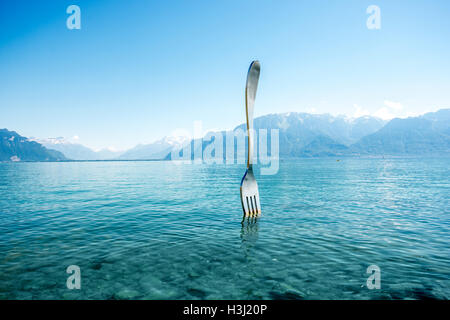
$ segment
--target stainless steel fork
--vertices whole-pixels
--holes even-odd
[[[259,61],[253,61],[250,66],[248,71],[245,94],[246,117],[247,121],[248,142],[248,146],[247,169],[241,181],[240,193],[241,197],[241,201],[244,213],[244,218],[249,217],[253,218],[257,217],[261,214],[261,210],[258,187],[257,182],[253,173],[253,157],[254,139],[253,118],[254,104],[258,83],[260,72],[260,65]]]

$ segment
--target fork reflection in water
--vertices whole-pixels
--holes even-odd
[[[255,245],[258,239],[259,233],[259,224],[255,223],[256,219],[257,218],[251,218],[253,219],[248,219],[246,222],[244,219],[242,223],[240,237],[242,242],[242,246],[241,246],[244,250],[246,256],[254,245]]]

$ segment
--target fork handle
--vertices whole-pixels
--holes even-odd
[[[260,72],[260,64],[257,60],[252,62],[248,70],[246,86],[245,95],[246,117],[247,121],[248,143],[248,151],[247,166],[250,170],[252,167],[253,160],[254,140],[253,119],[254,105],[258,83]]]

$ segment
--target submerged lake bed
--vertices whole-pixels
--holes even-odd
[[[257,175],[263,216],[255,223],[241,223],[242,213],[239,192],[240,181],[245,171],[245,165],[176,164],[169,161],[140,161],[0,163],[0,299],[450,299],[450,158],[429,158],[343,159],[322,158],[282,160],[277,175]],[[69,265],[80,266],[82,288],[70,290],[66,285]],[[369,289],[367,268],[375,264],[380,270],[380,289]]]

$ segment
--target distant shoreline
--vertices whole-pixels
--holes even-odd
[[[430,158],[450,158],[450,154],[443,154],[439,155],[375,155],[353,156],[341,156],[343,157],[335,156],[309,157],[286,157],[278,159],[281,161],[306,160],[328,159],[332,160],[365,159],[378,159],[382,160],[391,159],[416,159],[421,158],[425,159]],[[14,161],[0,161],[0,163],[61,163],[84,162],[170,162],[173,160],[167,159],[136,159],[132,160],[126,159],[107,159],[103,160],[74,160],[42,161],[32,161],[28,160]],[[192,160],[179,160],[182,161],[194,161]]]

